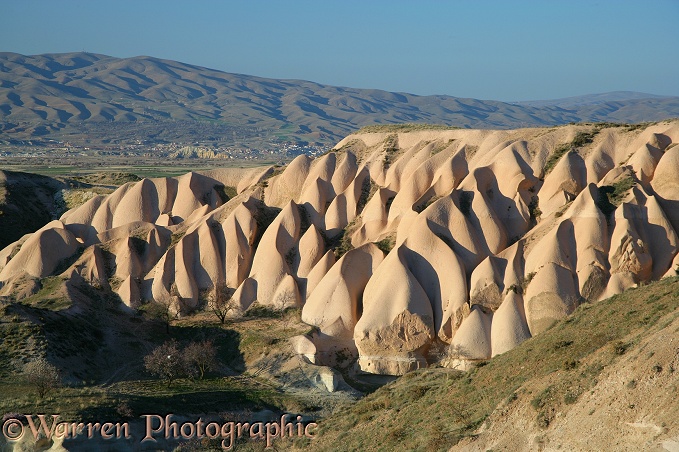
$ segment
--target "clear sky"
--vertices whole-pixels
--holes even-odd
[[[380,89],[426,95],[438,94],[508,101],[546,99],[621,90],[679,96],[679,0],[502,0],[454,1],[350,0],[334,1],[258,0],[238,1],[216,0],[0,0],[0,50],[28,54],[85,51],[120,57],[147,55],[175,60],[226,71],[275,78],[304,79],[332,85]]]

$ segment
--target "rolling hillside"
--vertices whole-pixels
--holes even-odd
[[[254,145],[279,140],[331,145],[362,126],[381,123],[435,123],[474,128],[510,128],[596,121],[625,122],[654,121],[679,116],[679,98],[648,97],[635,93],[611,96],[592,96],[591,100],[566,103],[508,103],[442,96],[421,96],[375,90],[334,87],[301,80],[277,80],[229,73],[151,57],[118,58],[88,53],[53,54],[26,56],[13,53],[0,53],[0,142],[51,139],[78,141],[85,135],[94,142],[115,143],[192,141]]]

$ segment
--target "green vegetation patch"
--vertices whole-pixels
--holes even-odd
[[[473,198],[474,195],[472,191],[459,191],[459,196],[458,200],[459,204],[458,208],[465,217],[469,217],[471,215]]]
[[[563,156],[570,151],[577,152],[575,150],[593,142],[594,138],[600,130],[597,126],[594,130],[586,132],[578,132],[570,143],[566,143],[559,145],[549,157],[547,160],[543,169],[543,173],[546,175],[553,170],[553,169]]]
[[[393,133],[397,132],[399,133],[429,130],[451,130],[460,129],[460,127],[447,125],[419,123],[404,123],[402,124],[377,124],[363,127],[356,133]]]
[[[387,254],[392,250],[395,245],[395,236],[391,235],[379,241],[374,243],[378,248],[386,254]]]
[[[358,224],[357,219],[356,219],[350,223],[342,231],[338,236],[331,240],[327,248],[334,249],[337,260],[338,259],[351,250],[355,248],[354,247],[351,241],[351,238],[356,229]]]
[[[373,180],[369,176],[364,178],[361,188],[361,193],[359,199],[357,203],[357,207],[356,211],[358,216],[362,212],[368,202],[374,195],[379,189],[379,186],[373,182]]]
[[[37,293],[21,301],[22,304],[33,306],[43,309],[47,309],[56,311],[68,308],[72,304],[66,295],[60,293],[65,281],[65,280],[57,276],[53,276],[49,277],[43,278],[40,281],[40,288]]]
[[[615,182],[611,185],[607,185],[599,187],[596,203],[600,210],[608,217],[615,211],[617,207],[621,205],[624,198],[628,191],[636,184],[636,180],[631,175]]]
[[[129,182],[136,182],[142,180],[139,176],[135,174],[127,172],[120,172],[113,171],[109,172],[100,172],[87,174],[80,176],[71,176],[72,179],[83,183],[101,185],[122,185]]]
[[[93,422],[99,419],[122,422],[145,413],[221,413],[233,410],[251,410],[255,411],[265,409],[280,410],[285,407],[286,397],[256,378],[233,377],[209,378],[202,380],[179,379],[171,386],[160,380],[138,380],[115,383],[109,386],[66,387],[49,393],[47,397],[37,401],[34,389],[24,384],[15,384],[11,385],[0,383],[0,391],[4,396],[0,402],[0,410],[7,412],[34,413],[37,407],[39,412],[59,413],[63,420]]]
[[[395,161],[399,151],[398,136],[399,135],[393,134],[388,136],[385,140],[383,144],[385,153],[383,162],[385,170],[389,168],[391,164]]]

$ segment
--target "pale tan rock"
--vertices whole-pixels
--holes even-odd
[[[31,234],[26,234],[16,241],[10,244],[0,251],[0,273],[3,269],[17,253],[21,248],[26,241],[33,235]]]
[[[309,222],[322,229],[325,229],[324,217],[326,212],[326,209],[331,203],[334,198],[334,192],[331,184],[321,178],[317,178],[306,187],[300,196],[301,201],[300,204],[303,208]]]
[[[674,146],[664,152],[655,170],[651,184],[658,198],[659,202],[673,227],[675,231],[679,231],[679,179],[677,176],[677,168],[679,168],[679,146]]]
[[[471,194],[472,199],[471,204],[471,213],[467,219],[479,233],[478,236],[485,242],[485,246],[489,253],[496,254],[506,247],[508,243],[508,236],[506,227],[500,220],[500,218],[493,205],[496,196],[500,196],[496,178],[492,171],[487,167],[473,170],[460,184],[459,189]]]
[[[94,237],[96,233],[92,224],[95,215],[102,203],[107,198],[101,194],[92,198],[82,205],[74,209],[69,210],[62,215],[60,219],[68,230],[77,237],[87,241],[89,237]]]
[[[569,152],[559,160],[554,168],[547,176],[540,190],[539,202],[538,206],[542,214],[546,216],[560,209],[561,207],[574,200],[587,184],[587,168],[584,160],[577,152]]]
[[[109,287],[105,258],[101,249],[99,246],[90,246],[85,249],[82,254],[62,275],[70,275],[77,274],[85,281],[94,287],[105,288]]]
[[[489,359],[492,353],[491,342],[491,325],[494,314],[487,314],[478,306],[473,306],[469,315],[462,323],[456,333],[451,343],[451,352],[459,356],[459,359],[468,360],[482,360]]]
[[[503,279],[507,263],[506,260],[498,258],[494,256],[489,256],[480,263],[472,272],[470,284],[470,304],[473,305],[477,304],[489,310],[495,311],[502,303],[503,299],[504,283]]]
[[[358,355],[353,341],[354,327],[362,310],[363,292],[368,281],[383,259],[383,253],[374,244],[368,244],[359,248],[348,251],[326,274],[314,289],[313,294],[309,296],[302,310],[302,320],[306,323],[318,327],[321,334],[313,338],[317,349],[317,357],[315,361],[327,365],[336,365],[337,353],[342,350],[347,358]]]
[[[135,277],[141,277],[143,272],[141,260],[138,251],[137,241],[132,237],[127,237],[107,242],[108,247],[113,258],[114,276],[120,280],[124,280],[130,276]]]
[[[642,184],[648,186],[652,179],[657,165],[659,161],[663,156],[663,152],[657,147],[647,144],[636,151],[626,164],[631,167]]]
[[[312,340],[308,336],[304,335],[298,335],[300,336],[295,336],[290,339],[290,342],[295,353],[303,358],[312,364],[316,364],[316,347]]]
[[[433,315],[435,332],[441,340],[449,342],[458,326],[460,311],[468,303],[466,271],[464,265],[450,246],[448,242],[432,230],[425,216],[421,216],[412,224],[411,233],[403,245],[410,251],[405,254],[408,267],[425,292],[430,303]]]
[[[299,197],[295,199],[297,203],[304,207],[308,220],[313,224],[320,228],[325,229],[324,218],[327,209],[336,195],[335,189],[331,183],[336,164],[336,153],[329,153],[324,156],[313,161],[310,167],[309,173],[302,187]]]
[[[289,274],[285,274],[278,285],[274,294],[269,304],[276,309],[283,310],[290,308],[298,307],[302,306],[302,301],[297,283],[294,277]]]
[[[128,276],[121,284],[116,292],[126,306],[132,309],[136,309],[141,305],[141,301],[140,290],[138,282],[132,276]]]
[[[283,208],[289,202],[298,198],[301,192],[303,184],[309,173],[311,163],[311,159],[305,155],[300,155],[291,162],[280,175],[275,176],[268,180],[268,184],[265,190],[265,194],[264,198],[267,205]]]
[[[159,206],[158,194],[155,186],[151,180],[147,179],[142,179],[130,188],[121,199],[112,215],[112,222],[111,227],[115,228],[124,224],[136,221],[140,221],[152,223],[157,219],[161,212]]]
[[[335,255],[332,250],[328,250],[308,274],[306,280],[306,298],[308,299],[322,279],[329,270],[335,263]]]
[[[240,204],[221,224],[225,242],[224,247],[226,253],[225,268],[226,273],[225,280],[228,287],[236,288],[243,282],[249,273],[254,253],[253,245],[258,231],[257,222],[249,208],[244,204]]]
[[[491,328],[491,342],[492,356],[498,355],[514,348],[531,336],[526,320],[522,295],[509,291],[499,307],[493,314]]]
[[[415,145],[411,147],[404,147],[406,150],[397,160],[389,165],[385,175],[385,179],[382,185],[387,188],[396,192],[400,190],[401,184],[415,171],[417,167],[427,159],[430,155],[433,144],[421,146]],[[396,139],[398,143],[400,137]]]
[[[622,236],[618,245],[611,256],[612,265],[611,266],[611,274],[620,273],[628,273],[635,282],[646,280],[650,277],[652,269],[652,257],[649,253],[647,248],[641,239],[637,238],[635,234],[631,233]],[[626,224],[622,221],[617,224]]]
[[[160,303],[169,303],[170,299],[170,292],[171,286],[174,281],[175,273],[175,255],[176,247],[171,247],[159,260],[152,270],[148,273],[148,278],[152,281],[151,286],[150,293],[147,292],[146,297]]]
[[[553,262],[549,262],[537,270],[526,290],[524,298],[526,319],[531,335],[536,335],[550,327],[555,322],[564,318],[575,310],[579,301],[577,294],[572,271]]]
[[[352,152],[348,151],[343,153],[338,157],[334,172],[330,181],[333,187],[335,193],[343,193],[356,177],[358,169],[358,165],[356,157]]]
[[[243,192],[250,187],[256,185],[264,179],[272,174],[274,170],[272,166],[266,167],[240,168],[231,167],[221,168],[201,172],[201,174],[217,181],[226,186],[234,187],[239,194]]]
[[[679,254],[677,254],[671,264],[668,270],[663,276],[663,278],[668,277],[670,277],[679,276]]]
[[[324,221],[326,234],[331,238],[336,236],[350,223],[355,219],[359,212],[361,201],[366,202],[369,195],[371,183],[369,173],[365,167],[356,176],[356,177],[346,188],[346,189],[333,199],[326,212]]]
[[[159,225],[160,226],[170,226],[174,225],[174,221],[173,223],[172,218],[168,213],[164,213],[159,215],[155,222],[155,224]]]
[[[233,298],[238,304],[239,310],[243,312],[253,304],[257,299],[257,282],[255,279],[247,277],[243,282],[237,289],[234,294]]]
[[[41,278],[51,275],[62,261],[70,257],[75,253],[79,246],[75,236],[68,231],[60,221],[53,221],[30,236],[24,243],[19,251],[4,267],[0,273],[0,281],[7,281],[11,278],[24,274],[37,278]]]
[[[131,182],[121,186],[112,193],[104,198],[96,209],[89,224],[92,227],[88,229],[89,234],[85,241],[91,243],[88,239],[96,234],[113,228],[113,216],[118,205],[125,196],[129,190],[133,188],[135,184]],[[82,211],[82,214],[89,214],[89,209]],[[77,220],[75,218],[69,219],[70,224]]]
[[[577,260],[576,245],[573,222],[569,219],[563,219],[544,236],[532,249],[526,257],[525,269],[526,274],[539,272],[544,267],[550,264],[554,264],[575,273]]]
[[[418,130],[410,132],[356,133],[341,141],[332,152],[314,160],[302,155],[284,168],[223,168],[171,178],[146,179],[121,186],[112,195],[96,197],[51,224],[0,251],[0,291],[31,295],[42,277],[75,260],[61,277],[104,287],[111,276],[122,301],[133,307],[143,299],[167,304],[181,314],[191,311],[205,294],[222,284],[233,290],[241,312],[256,304],[270,307],[303,306],[303,318],[319,329],[296,344],[299,354],[341,367],[338,356],[359,356],[358,367],[369,372],[396,374],[427,365],[430,346],[445,343],[472,351],[459,365],[503,353],[567,315],[584,299],[593,302],[651,280],[674,275],[679,270],[679,177],[679,121],[666,121],[640,128],[573,125],[548,129],[492,130]],[[574,147],[545,175],[545,164],[555,150],[573,142],[579,133],[590,134],[593,142]],[[344,249],[354,247],[336,264],[334,247],[340,242]],[[382,261],[376,245],[394,247]],[[224,196],[225,187],[233,187],[239,195],[230,200]],[[79,247],[88,247],[76,261],[74,255]],[[633,187],[621,193],[631,179]]]
[[[198,257],[198,237],[196,233],[192,233],[184,236],[175,246],[174,261],[174,272],[173,283],[176,288],[177,295],[188,308],[196,306],[200,295],[198,285],[195,277],[194,270],[195,261]]]
[[[325,242],[319,230],[315,225],[311,225],[307,231],[302,236],[299,243],[300,262],[297,272],[297,276],[300,278],[306,278],[313,268],[323,256],[325,253]]]
[[[273,222],[264,233],[254,256],[253,262],[249,277],[257,281],[255,299],[241,299],[241,306],[248,306],[256,300],[263,305],[270,305],[275,303],[274,296],[279,286],[286,275],[292,275],[299,258],[296,248],[300,237],[300,229],[301,223],[298,206],[293,201],[289,201]]]
[[[362,223],[353,234],[350,241],[355,248],[369,242],[378,241],[382,237],[389,234],[387,219],[388,213],[387,207],[394,197],[394,192],[387,189],[379,188],[375,193],[368,201],[362,213]]]
[[[367,284],[364,294],[364,313],[355,326],[354,338],[359,354],[358,364],[361,370],[372,373],[398,375],[427,365],[425,356],[435,335],[434,326],[434,314],[426,293],[407,265],[407,255],[411,252],[403,246],[391,252],[379,267]]]
[[[417,221],[426,222],[433,232],[438,235],[454,249],[456,254],[464,266],[465,270],[468,274],[484,259],[490,254],[480,230],[476,228],[470,220],[458,207],[460,196],[464,197],[460,192],[456,191],[450,196],[441,198],[428,207],[421,215],[422,219]],[[396,242],[397,246],[409,237],[410,229],[405,229],[403,233],[398,235]]]

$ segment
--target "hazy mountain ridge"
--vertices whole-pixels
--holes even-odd
[[[665,96],[647,93],[628,91],[612,91],[614,92],[601,93],[546,100],[522,101],[517,101],[512,103],[537,107],[544,106],[557,106],[563,108],[586,105],[601,104],[612,102],[623,102],[636,100],[655,99],[667,99],[675,96]]]
[[[2,120],[3,140],[47,137],[73,129],[80,123],[147,121],[205,121],[227,126],[215,131],[216,139],[229,140],[235,132],[245,136],[245,141],[264,138],[332,144],[361,126],[379,123],[425,122],[476,128],[511,128],[588,121],[634,122],[659,120],[679,115],[679,98],[636,98],[567,107],[558,104],[535,106],[530,103],[509,103],[442,96],[420,96],[376,90],[335,87],[301,80],[277,80],[224,72],[177,62],[149,57],[118,58],[88,53],[53,54],[26,56],[13,53],[0,53],[0,116]],[[205,138],[188,131],[188,140]],[[114,134],[103,139],[116,139]]]

